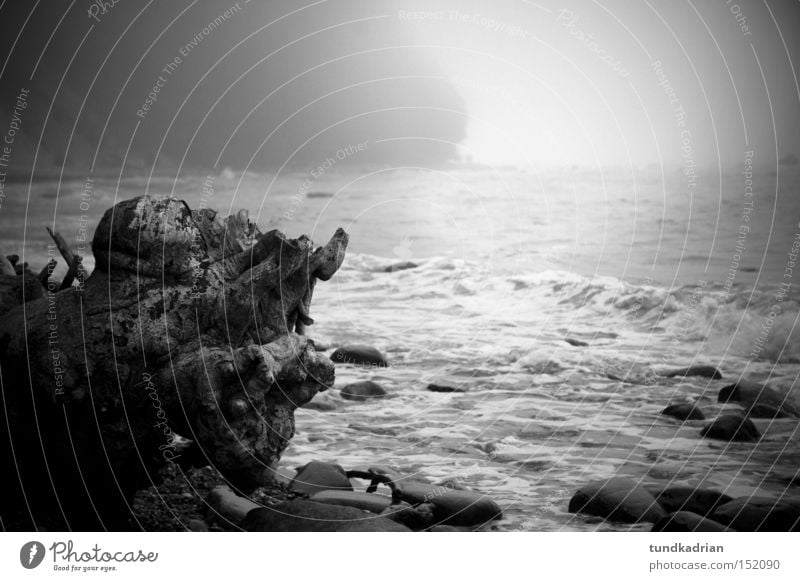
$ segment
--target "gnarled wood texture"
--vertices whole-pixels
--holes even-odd
[[[349,237],[340,228],[325,246],[315,249],[309,238],[287,239],[277,231],[260,234],[243,212],[222,220],[211,210],[192,211],[184,202],[173,198],[138,197],[109,208],[96,229],[92,245],[97,267],[85,281],[55,293],[52,281],[42,298],[16,306],[0,317],[0,359],[4,414],[2,462],[7,479],[20,481],[15,494],[7,494],[0,510],[31,512],[34,519],[53,519],[75,528],[120,528],[127,515],[127,502],[134,490],[149,484],[159,466],[180,456],[179,435],[194,441],[198,452],[241,488],[258,485],[285,448],[294,431],[294,409],[334,383],[332,361],[318,355],[303,329],[312,322],[309,312],[316,279],[328,280],[342,263]]]

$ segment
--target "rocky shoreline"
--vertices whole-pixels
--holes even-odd
[[[0,450],[4,466],[17,462],[18,487],[2,497],[3,527],[13,530],[433,530],[448,526],[472,530],[502,516],[498,505],[478,493],[441,486],[380,466],[348,471],[335,464],[312,462],[291,479],[282,479],[275,467],[294,430],[293,411],[333,385],[335,363],[387,367],[386,357],[368,346],[338,349],[328,358],[305,333],[315,281],[329,279],[342,264],[348,236],[340,229],[326,246],[315,248],[305,236],[291,241],[275,230],[262,235],[243,212],[222,219],[209,209],[194,211],[177,199],[141,197],[123,201],[107,212],[95,231],[92,247],[98,267],[89,274],[58,232],[49,232],[67,265],[67,277],[57,282],[53,277],[55,259],[36,275],[14,255],[0,259],[0,355],[4,384],[14,386],[4,404],[8,421]],[[376,382],[363,382],[344,387],[341,396],[360,402],[388,395]],[[44,438],[40,451],[31,446],[38,434]],[[36,499],[22,511],[20,498]],[[30,377],[18,373],[28,365],[34,371]],[[34,401],[24,400],[27,385]],[[369,482],[358,491],[355,480]],[[41,476],[50,474],[50,486]]]
[[[57,233],[50,232],[69,269],[63,281],[53,281],[53,261],[39,273],[32,273],[16,256],[0,257],[0,357],[5,385],[14,386],[5,404],[11,418],[1,431],[15,435],[0,448],[5,467],[21,456],[20,488],[5,495],[0,511],[5,529],[211,531],[236,530],[265,531],[468,531],[497,529],[504,509],[488,495],[467,489],[456,478],[433,482],[391,465],[342,466],[333,461],[313,461],[289,475],[279,467],[280,456],[294,434],[294,411],[301,406],[321,413],[396,396],[377,378],[348,382],[333,395],[335,365],[377,370],[391,366],[389,358],[371,344],[328,346],[307,337],[314,283],[330,279],[343,262],[348,236],[340,229],[326,246],[316,248],[305,236],[292,241],[275,231],[261,234],[242,212],[224,219],[207,210],[192,211],[179,200],[138,198],[119,203],[99,224],[92,247],[99,267],[90,275]],[[566,508],[576,517],[622,523],[652,523],[653,531],[784,531],[800,529],[800,496],[785,494],[776,499],[757,496],[732,497],[717,489],[654,485],[620,475],[588,483],[577,482]],[[724,411],[709,419],[701,398],[670,402],[661,413],[665,421],[691,427],[696,437],[744,446],[758,442],[763,435],[754,421],[796,420],[800,413],[784,392],[740,377],[717,392]],[[711,365],[693,365],[659,372],[663,380],[697,377],[722,382],[722,373]],[[457,395],[470,392],[469,381],[427,383],[426,392]],[[659,378],[606,375],[621,384],[657,387]],[[373,435],[396,436],[390,428],[364,423],[347,426]],[[27,515],[20,501],[27,494],[47,500]],[[418,266],[407,262],[379,270],[386,277]],[[591,349],[591,343],[569,337],[562,339],[574,349]],[[41,451],[32,446],[42,425],[45,435]],[[104,456],[109,461],[103,470],[86,470]],[[20,373],[30,361],[35,365],[32,379]],[[48,483],[43,476],[56,467],[56,479]],[[22,397],[30,387],[32,403]]]
[[[669,532],[710,531],[773,532],[800,531],[800,494],[788,490],[778,498],[755,496],[731,497],[719,491],[702,487],[680,486],[658,487],[621,476],[582,485],[569,500],[568,511],[591,519],[597,518],[620,523],[652,523],[652,530]],[[725,406],[720,414],[708,420],[699,401],[675,402],[663,409],[661,413],[680,422],[682,426],[695,426],[697,437],[732,443],[756,443],[762,436],[752,420],[799,419],[800,413],[786,392],[746,379],[740,379],[719,389],[717,401]],[[361,345],[339,347],[332,358],[337,362],[369,366],[377,360],[388,366],[387,358],[372,347]],[[387,396],[385,390],[373,381],[361,381],[344,386],[340,392],[343,398],[361,401]],[[723,381],[723,375],[716,367],[705,365],[695,365],[687,367],[662,371],[659,375],[665,378],[703,377],[713,381]],[[468,391],[468,386],[431,384],[426,388],[432,392],[461,393]],[[573,347],[589,347],[589,343],[566,340]],[[638,383],[629,378],[618,378],[622,382]],[[648,377],[648,386],[656,382]]]
[[[212,530],[401,531],[470,531],[493,530],[493,522],[503,517],[501,509],[485,495],[455,488],[450,482],[438,485],[382,467],[349,472],[337,464],[315,461],[299,469],[295,477],[280,473],[273,487],[260,491],[258,497],[239,497],[218,479],[214,487],[205,489],[207,505],[219,507],[228,515],[234,515],[223,529],[212,520],[202,530]],[[763,532],[800,531],[800,495],[787,494],[778,499],[755,496],[733,497],[714,489],[686,486],[655,486],[622,475],[582,485],[569,500],[567,511],[591,520],[596,518],[619,523],[650,523],[653,532]],[[749,418],[798,418],[797,410],[780,391],[744,379],[719,389],[718,402],[737,407],[742,411],[726,411],[708,421],[698,402],[673,403],[661,411],[664,415],[696,428],[698,436],[728,442],[755,442],[761,436]],[[366,366],[389,366],[388,358],[376,349],[362,345],[350,345],[337,348],[330,357],[339,364]],[[361,402],[390,395],[374,381],[360,381],[343,386],[340,391],[344,399]],[[664,378],[698,375],[716,380],[724,379],[718,369],[705,366],[664,372]],[[456,393],[466,391],[466,387],[431,384],[428,389],[435,392]],[[356,477],[372,479],[368,488],[358,484]],[[378,483],[390,485],[377,493]],[[324,412],[327,407],[312,408]]]
[[[631,523],[650,522],[654,532],[703,532],[726,531],[753,532],[783,532],[800,531],[800,494],[787,491],[778,498],[751,496],[733,498],[717,490],[679,486],[655,488],[625,477],[617,477],[587,484],[575,493],[569,504],[569,512],[599,517],[610,520]],[[697,436],[727,442],[756,443],[762,436],[751,418],[772,420],[780,418],[800,419],[800,413],[787,394],[772,387],[741,378],[736,382],[721,388],[718,394],[718,402],[738,408],[734,411],[724,411],[709,422],[698,401],[670,404],[661,413],[687,425],[700,427]],[[710,366],[700,366],[664,373],[665,377],[697,375],[715,380],[724,379],[720,371]]]
[[[436,486],[417,477],[406,477],[389,468],[375,467],[362,471],[345,471],[339,464],[313,462],[301,468],[293,478],[279,472],[271,482],[248,493],[234,492],[226,479],[210,466],[186,469],[172,463],[159,472],[159,484],[137,492],[132,503],[130,529],[148,531],[362,531],[424,531],[439,532],[489,530],[492,522],[503,517],[500,508],[486,496],[448,486]]]

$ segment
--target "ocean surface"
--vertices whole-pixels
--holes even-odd
[[[321,245],[342,225],[352,241],[343,267],[331,281],[317,285],[310,315],[318,322],[307,333],[325,344],[368,343],[384,351],[392,363],[384,370],[338,367],[335,388],[319,397],[336,407],[333,411],[297,410],[297,434],[281,461],[289,469],[315,458],[338,462],[349,469],[384,463],[450,486],[474,489],[492,496],[506,511],[500,530],[646,530],[649,525],[619,525],[567,514],[568,499],[585,482],[619,473],[655,485],[703,485],[735,496],[754,493],[776,497],[786,489],[800,466],[800,436],[796,419],[755,420],[764,437],[757,444],[729,443],[699,438],[702,422],[679,423],[658,413],[671,402],[698,401],[709,418],[724,409],[716,400],[720,388],[742,376],[784,389],[797,401],[800,366],[800,264],[794,266],[800,238],[800,169],[788,167],[748,175],[742,167],[695,174],[655,167],[626,170],[574,168],[540,171],[511,168],[363,168],[333,164],[307,171],[282,174],[223,172],[173,177],[77,180],[7,183],[0,211],[0,247],[40,268],[48,259],[47,225],[56,228],[90,262],[92,228],[111,204],[139,194],[172,195],[228,213],[246,207],[263,232],[276,227],[293,236],[305,233]],[[388,398],[365,403],[344,401],[337,394],[342,385],[361,379],[375,379],[391,393]],[[662,371],[694,364],[715,364],[726,379],[661,377]],[[466,388],[465,394],[427,392],[428,383],[448,383]],[[385,267],[409,260],[419,267],[387,274]],[[564,338],[578,339],[589,346],[573,347]]]

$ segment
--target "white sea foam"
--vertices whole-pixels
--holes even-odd
[[[337,461],[349,468],[384,463],[438,482],[450,479],[493,496],[507,511],[502,527],[537,530],[619,528],[616,524],[592,525],[565,512],[571,494],[584,482],[618,473],[644,478],[651,484],[699,484],[730,493],[777,494],[800,465],[797,425],[792,419],[758,424],[765,436],[757,445],[727,445],[700,439],[698,424],[681,425],[658,414],[663,407],[677,401],[697,401],[709,417],[722,409],[715,396],[725,382],[698,377],[666,379],[659,372],[698,363],[716,365],[731,382],[742,374],[791,389],[800,371],[797,284],[777,300],[800,210],[799,196],[781,196],[779,209],[764,192],[774,191],[774,176],[759,176],[748,244],[730,288],[726,288],[741,207],[736,174],[728,175],[721,205],[715,186],[704,178],[691,206],[685,197],[664,195],[672,187],[649,174],[635,183],[623,172],[601,176],[589,170],[538,175],[534,172],[380,170],[368,178],[342,166],[313,185],[333,197],[298,197],[306,172],[280,176],[247,172],[241,182],[224,170],[207,205],[225,213],[246,206],[263,231],[275,227],[322,242],[340,225],[349,231],[352,241],[343,267],[332,280],[316,286],[309,333],[331,344],[370,343],[385,352],[393,365],[383,370],[337,367],[337,383],[329,397],[337,411],[298,410],[297,435],[284,456],[284,464],[295,467],[313,459]],[[62,185],[35,182],[29,199],[26,184],[9,184],[0,220],[4,252],[16,251],[26,223],[25,258],[33,267],[44,266],[48,238],[44,229],[57,215],[57,229],[70,241],[78,225],[80,180]],[[171,180],[95,180],[90,220],[93,224],[114,200],[144,193],[172,193],[193,203],[200,199],[205,174]],[[339,387],[360,379],[374,379],[386,387],[391,397],[365,404],[339,399]],[[431,393],[425,387],[432,382],[458,384],[468,393]],[[390,273],[381,272],[391,265],[411,261],[418,267]],[[797,189],[800,172],[782,177],[784,187]],[[568,345],[566,338],[588,343],[587,347]]]

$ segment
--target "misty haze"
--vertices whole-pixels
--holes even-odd
[[[389,0],[110,2],[0,2],[0,103],[0,368],[3,397],[1,458],[7,485],[0,507],[4,530],[287,531],[791,531],[800,528],[799,374],[800,370],[800,86],[794,64],[800,53],[798,2],[566,1]]]

